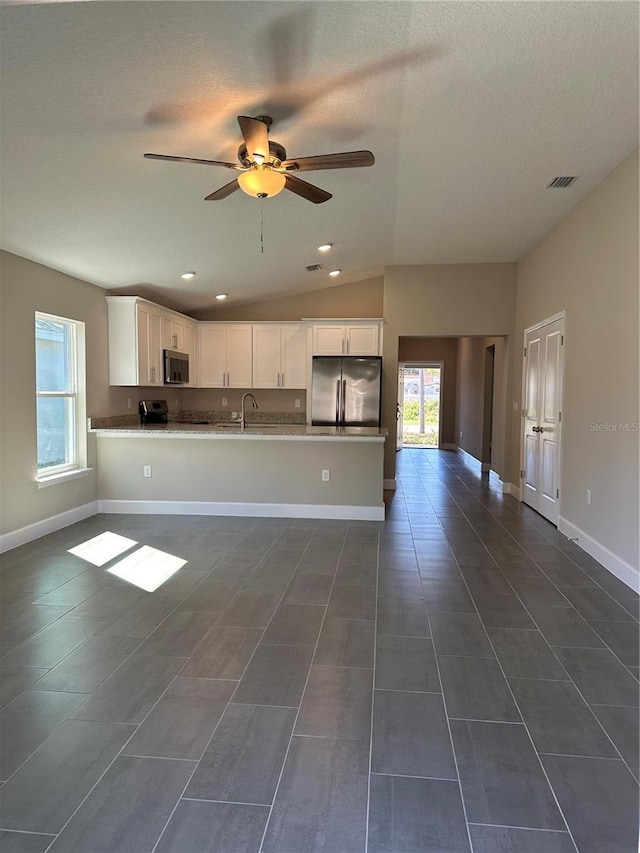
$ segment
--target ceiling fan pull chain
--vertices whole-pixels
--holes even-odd
[[[261,254],[264,254],[264,219],[263,214],[264,212],[263,203],[261,200]]]

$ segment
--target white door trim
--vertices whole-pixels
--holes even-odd
[[[524,354],[527,344],[528,335],[550,324],[558,321],[562,323],[561,332],[564,341],[566,337],[566,323],[567,311],[563,309],[555,314],[525,328],[523,332],[523,341],[521,353],[522,364],[521,379],[520,436],[520,448],[519,493],[517,497],[522,503],[525,491],[522,473],[525,467],[525,426],[524,407],[526,388],[526,379],[527,363]],[[557,477],[557,487],[559,495],[557,499],[558,519],[561,515],[561,502],[563,494],[562,483],[562,445],[563,422],[561,419],[558,442]],[[560,412],[564,414],[564,383],[565,361],[563,348],[560,368],[559,385]]]

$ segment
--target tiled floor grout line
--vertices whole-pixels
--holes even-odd
[[[333,576],[326,607],[320,626],[304,685],[300,696],[300,700],[295,718],[292,725],[291,734],[284,755],[277,782],[274,791],[272,801],[260,843],[257,849],[259,853],[263,850],[263,846],[269,827],[274,807],[294,735],[295,730],[304,699],[305,694],[311,673],[322,631],[325,622],[331,596],[340,564],[340,560],[344,551],[344,547],[347,540],[349,527],[347,527],[344,536],[340,553]]]
[[[371,798],[371,783],[373,748],[374,706],[375,700],[376,680],[377,640],[378,617],[379,599],[378,601],[379,587],[380,557],[380,536],[378,533],[377,544],[375,599],[373,650],[371,696],[370,728],[368,766],[367,791],[366,813],[365,820],[365,840],[364,853],[368,853],[369,841],[369,829]]]
[[[433,650],[434,661],[438,677],[442,699],[443,710],[449,738],[449,742],[452,755],[457,778],[458,791],[460,799],[470,851],[473,851],[473,846],[467,813],[465,800],[463,795],[459,769],[451,728],[440,670],[438,659],[435,649],[435,644],[433,640],[433,631],[426,602],[423,597],[423,603]],[[398,482],[401,484],[401,477]],[[406,495],[404,498],[406,504]]]
[[[496,651],[480,613],[478,611],[472,594],[465,579],[463,578],[464,583],[470,596],[477,614],[480,620],[488,640],[496,656],[496,660],[504,679],[515,706],[523,722],[524,730],[526,732],[532,747],[548,785],[556,805],[568,831],[577,853],[579,853],[578,847],[557,797],[536,747],[523,715],[522,714],[502,666],[496,653]],[[471,842],[471,836],[468,828],[471,847],[473,851],[473,846]],[[454,557],[459,570],[460,568],[454,553]],[[454,758],[455,756],[455,750],[452,738],[452,748],[454,748]],[[466,517],[463,513],[467,523],[470,523]],[[445,703],[445,713],[446,711],[446,701]],[[465,810],[465,820],[466,818],[466,808]],[[435,656],[437,663],[437,654]],[[462,798],[464,804],[464,795]],[[443,691],[443,699],[444,697],[444,689]],[[461,790],[462,794],[462,787],[460,784]]]
[[[522,830],[546,833],[555,833],[567,835],[570,834],[565,830],[557,830],[544,828],[520,826],[507,824],[498,824],[475,822],[471,822],[471,825],[476,826],[483,826],[499,828],[521,829]]]
[[[270,808],[270,804],[264,803],[250,803],[239,801],[209,799],[192,797],[181,797],[180,799],[184,801],[193,802],[218,803],[222,804],[235,805],[255,806],[262,808]]]

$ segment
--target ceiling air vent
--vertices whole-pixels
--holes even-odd
[[[317,271],[322,269],[322,264],[318,263],[317,263],[306,266],[305,268],[307,272],[312,272]]]
[[[577,180],[577,176],[559,176],[552,179],[546,188],[568,188]]]

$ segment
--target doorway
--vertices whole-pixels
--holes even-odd
[[[483,393],[483,424],[482,435],[481,468],[482,472],[487,472],[491,470],[492,452],[493,416],[494,396],[495,352],[495,344],[485,348],[484,384]]]
[[[430,363],[418,364],[405,362],[399,365],[398,398],[398,447],[438,448],[440,444],[441,424],[441,395],[443,367],[442,363]]]

